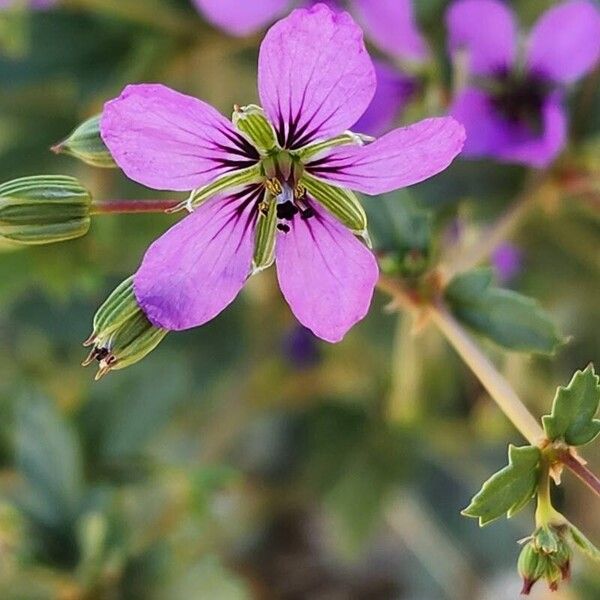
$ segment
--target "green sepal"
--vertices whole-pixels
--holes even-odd
[[[546,435],[551,441],[561,440],[570,446],[581,446],[589,443],[600,434],[600,420],[594,418],[600,405],[600,378],[594,371],[593,365],[589,364],[584,371],[579,370],[573,376],[568,386],[558,388],[553,402],[551,415],[542,416],[542,421]]]
[[[270,197],[269,193],[265,193],[265,198],[263,202],[266,206],[266,210],[259,210],[255,232],[254,245],[254,251],[252,267],[252,273],[255,274],[267,268],[273,264],[275,255],[276,230],[277,218],[277,203],[275,199]]]
[[[268,152],[274,150],[278,147],[276,133],[272,125],[265,115],[264,110],[259,106],[251,104],[243,107],[236,107],[232,116],[232,121],[237,130],[241,133],[259,150],[263,152]]]
[[[375,138],[365,135],[348,131],[333,138],[312,143],[299,149],[296,154],[301,160],[306,161],[316,157],[320,154],[331,149],[341,146],[354,145],[362,146],[367,142],[373,141]]]
[[[133,291],[133,275],[123,281],[109,296],[105,301],[98,309],[94,316],[93,325],[94,335],[100,335],[107,336],[138,311],[139,307]]]
[[[570,523],[568,525],[571,536],[574,543],[583,553],[596,562],[600,562],[600,550],[576,527]]]
[[[459,275],[452,280],[445,291],[445,298],[456,317],[471,328],[503,347],[510,350],[551,354],[562,341],[550,317],[535,300],[510,290],[498,288],[492,285],[493,273],[490,268],[479,268]]]
[[[117,165],[101,137],[100,130],[100,123],[102,115],[97,115],[85,121],[80,125],[63,141],[51,148],[56,153],[64,153],[74,157],[89,165],[102,168],[117,168]]]
[[[509,464],[489,478],[483,485],[481,489],[473,498],[469,506],[462,511],[463,515],[479,519],[480,526],[484,526],[505,514],[510,518],[525,506],[534,496],[539,477],[541,453],[538,447],[532,446],[516,447],[510,444],[508,453]]]
[[[260,182],[263,178],[260,165],[258,164],[247,168],[224,174],[211,183],[203,187],[192,191],[189,198],[175,209],[187,208],[192,210],[215,195],[242,186]]]
[[[60,176],[31,176],[10,181],[0,185],[0,237],[23,245],[38,245],[59,242],[80,237],[86,234],[90,226],[90,211],[91,197],[90,192],[73,177]]]
[[[335,217],[343,224],[355,233],[359,235],[365,235],[367,227],[367,216],[358,198],[352,191],[342,188],[333,186],[305,172],[301,180],[301,184],[306,188],[307,192],[321,204]]]

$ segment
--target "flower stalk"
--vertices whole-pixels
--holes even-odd
[[[137,200],[108,200],[91,203],[91,215],[120,214],[162,213],[169,211],[181,204],[179,200],[159,199],[139,199]]]

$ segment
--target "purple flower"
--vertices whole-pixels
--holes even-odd
[[[348,131],[369,105],[375,89],[375,71],[363,44],[362,33],[347,13],[335,13],[322,4],[312,8],[296,10],[269,30],[260,48],[258,82],[262,106],[236,107],[232,124],[208,104],[156,84],[128,86],[120,97],[106,104],[101,123],[102,136],[117,163],[131,179],[155,189],[193,191],[186,205],[194,211],[150,246],[134,279],[136,299],[154,325],[175,331],[202,325],[220,313],[236,297],[249,275],[276,263],[280,289],[298,320],[322,339],[337,342],[368,310],[379,271],[374,256],[357,236],[366,237],[366,216],[352,189],[369,194],[379,194],[422,181],[448,167],[464,143],[464,129],[451,117],[430,119],[394,131],[367,145],[361,137]]]
[[[507,283],[516,277],[521,272],[523,260],[523,254],[520,248],[510,243],[502,243],[495,251],[492,256],[492,263],[496,272],[499,282],[503,284]]]
[[[288,360],[298,369],[305,369],[316,365],[319,361],[319,354],[315,336],[307,329],[297,324],[293,329],[287,332],[283,341],[283,347],[284,353]]]
[[[564,147],[566,141],[567,119],[563,101],[565,87],[579,79],[594,67],[600,55],[600,11],[588,0],[572,0],[553,7],[540,18],[531,32],[523,53],[519,53],[517,28],[511,10],[499,0],[457,0],[447,12],[450,51],[458,61],[461,52],[466,61],[469,83],[456,97],[450,112],[467,127],[468,137],[464,152],[471,157],[491,156],[504,161],[543,167],[550,163]]]

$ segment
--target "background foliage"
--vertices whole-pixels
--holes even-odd
[[[415,337],[409,320],[384,313],[385,297],[377,297],[370,315],[337,347],[321,343],[297,326],[277,290],[272,269],[254,278],[239,299],[213,322],[199,329],[167,337],[156,352],[139,364],[94,384],[92,374],[79,366],[95,309],[120,280],[135,270],[147,245],[174,220],[172,216],[97,216],[90,234],[78,241],[24,250],[0,246],[0,597],[7,600],[84,599],[398,598],[514,598],[520,586],[513,565],[520,548],[513,541],[529,533],[530,514],[499,521],[482,530],[459,514],[485,477],[506,463],[506,441],[516,441],[516,433],[437,332],[430,327]],[[259,37],[235,41],[205,24],[186,0],[72,1],[52,12],[0,16],[0,181],[37,173],[75,174],[101,199],[149,196],[117,171],[94,170],[67,157],[52,155],[47,149],[132,81],[159,81],[202,98],[228,113],[234,103],[256,102],[255,69]],[[551,358],[489,350],[535,414],[548,412],[555,388],[600,354],[598,341],[600,93],[598,71],[576,88],[570,97],[573,149],[560,165],[595,173],[596,192],[580,194],[559,186],[547,187],[512,240],[522,253],[522,267],[509,286],[538,300],[570,340]],[[431,262],[464,244],[507,210],[526,177],[523,168],[482,161],[459,161],[440,177],[392,196],[365,200],[375,240],[403,256],[417,249]],[[438,53],[439,68],[431,77],[439,106],[451,75],[444,48],[442,0],[417,1],[419,17]],[[600,540],[600,520],[595,499],[568,476],[557,507],[595,540]],[[574,584],[560,592],[562,598],[599,598],[600,573],[579,560]],[[524,23],[530,23],[551,1],[515,1]],[[414,120],[432,112],[426,93],[408,109],[403,120]],[[592,467],[600,468],[598,445],[586,454]],[[425,241],[431,229],[437,242],[430,252]]]

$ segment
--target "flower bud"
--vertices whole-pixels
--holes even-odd
[[[94,330],[91,336],[84,342],[84,346],[93,346],[89,354],[82,364],[86,366],[90,364],[95,360],[99,363],[99,369],[96,375],[96,381],[112,370],[120,370],[141,360],[157,346],[167,334],[167,330],[153,325],[148,319],[138,303],[133,290],[133,276],[120,284],[100,307],[96,313],[93,323]]]
[[[47,244],[76,238],[86,234],[90,225],[90,214],[91,194],[75,178],[64,176],[44,176],[22,177],[0,185],[0,238],[25,245]]]
[[[87,120],[80,125],[63,141],[52,147],[52,151],[58,154],[63,153],[70,155],[92,166],[103,168],[116,168],[117,166],[112,156],[103,141],[100,134],[100,125],[101,115],[97,115]]]
[[[525,595],[529,594],[534,584],[545,574],[546,566],[546,558],[539,551],[532,542],[528,542],[522,549],[518,559],[518,571],[523,580],[523,586],[521,594]]]

